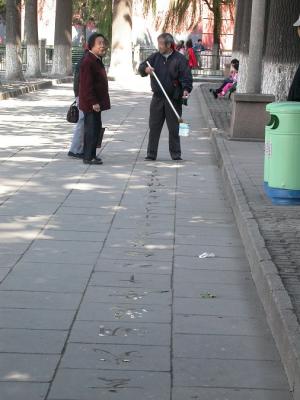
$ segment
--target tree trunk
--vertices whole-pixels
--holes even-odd
[[[237,0],[236,4],[235,23],[234,29],[233,44],[233,52],[234,56],[240,53],[241,49],[241,45],[243,26],[243,20],[244,16],[245,8],[244,0]]]
[[[72,0],[57,0],[56,3],[55,33],[54,46],[54,52],[52,70],[52,75],[57,76],[63,76],[72,74],[72,56],[71,52],[72,48]]]
[[[270,0],[266,45],[265,49],[263,79],[262,88],[264,93],[274,94],[277,100],[285,100],[287,96],[295,71],[299,64],[300,56],[300,41],[297,34],[297,29],[292,26],[300,12],[300,5],[299,0],[289,0],[288,7],[285,0]]]
[[[246,85],[248,73],[248,62],[249,50],[250,32],[251,22],[252,4],[252,0],[237,0],[236,16],[234,36],[233,47],[233,57],[238,59],[240,62],[239,72],[238,91],[242,93],[246,92]]]
[[[41,76],[39,54],[38,29],[37,0],[26,0],[25,7],[25,37],[27,48],[27,68],[26,75],[30,77],[37,77]]]
[[[214,18],[213,38],[214,42],[213,47],[213,70],[219,70],[220,68],[220,40],[222,21],[222,6],[220,0],[213,0],[212,10]]]
[[[132,49],[132,0],[114,0],[113,5],[112,39],[112,45],[111,47],[112,51],[109,75],[115,78],[123,78],[129,75],[129,76],[133,74]]]
[[[261,94],[263,53],[265,41],[265,20],[267,4],[267,0],[252,0],[252,10],[251,25],[250,36],[249,53],[248,72],[247,83],[246,87],[247,93],[254,93]]]
[[[21,46],[21,0],[7,0],[6,3],[6,80],[24,80],[22,69]]]

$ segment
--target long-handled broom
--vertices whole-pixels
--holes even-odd
[[[189,134],[189,125],[183,121],[183,120],[178,113],[169,97],[160,81],[157,76],[154,70],[152,73],[160,87],[163,93],[168,101],[178,120],[179,124],[179,135],[182,136],[188,136]],[[152,68],[153,69],[148,61],[147,62],[148,67]]]

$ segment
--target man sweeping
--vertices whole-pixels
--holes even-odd
[[[179,133],[179,123],[177,118],[168,101],[165,97],[158,83],[152,75],[154,70],[163,87],[170,98],[176,110],[181,117],[182,109],[183,99],[187,99],[193,88],[193,80],[190,68],[188,67],[188,63],[185,57],[175,50],[175,42],[173,36],[168,33],[163,33],[158,38],[158,47],[159,51],[153,54],[144,62],[139,65],[139,73],[143,76],[151,75],[151,85],[153,96],[150,107],[150,112],[149,125],[150,129],[146,161],[156,161],[159,141],[163,125],[166,119],[169,132],[169,150],[172,160],[181,161],[181,149]],[[148,61],[151,67],[147,66]]]

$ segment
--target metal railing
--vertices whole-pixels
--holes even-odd
[[[220,76],[224,75],[225,70],[230,63],[232,55],[230,51],[221,51],[219,55],[215,55],[210,51],[204,51],[196,54],[198,62],[198,66],[192,70],[194,76],[206,76],[211,75]],[[132,55],[134,70],[137,71],[139,64],[150,56],[153,52],[158,51],[153,47],[139,46],[135,46],[132,51]],[[45,51],[45,62],[46,72],[50,72],[53,62],[53,55],[54,51],[53,46],[46,46]],[[72,48],[72,65],[75,66],[83,53],[82,47],[74,46]],[[0,72],[5,72],[5,46],[0,46]],[[23,70],[26,71],[27,59],[27,53],[26,46],[22,46],[21,54]],[[110,53],[109,51],[104,60],[104,65],[108,68],[110,61]]]
[[[198,66],[193,71],[193,75],[198,76],[206,76],[210,75],[219,76],[223,76],[232,58],[232,53],[228,51],[221,51],[219,55],[214,54],[210,51],[204,51],[200,53],[196,52],[196,57],[198,62]]]
[[[222,51],[217,55],[213,54],[212,51],[204,51],[200,53],[196,52],[196,57],[198,62],[198,66],[192,70],[193,76],[206,76],[210,75],[219,76],[223,76],[225,71],[227,67],[230,63],[232,56],[231,51]],[[139,63],[147,59],[153,52],[158,51],[153,47],[148,47],[136,46],[133,50],[133,59],[134,69],[137,70]]]
[[[53,46],[47,46],[45,50],[46,50],[45,54],[45,58],[46,68],[48,72],[51,68],[53,60]],[[6,66],[6,51],[5,46],[1,45],[0,48],[0,72],[5,72]],[[23,71],[26,71],[27,63],[27,50],[26,46],[22,46],[21,51],[22,67]]]
[[[46,72],[50,72],[52,67],[54,50],[54,46],[45,46],[45,62]],[[85,51],[81,47],[77,46],[72,46],[72,61],[73,69]],[[5,73],[6,57],[6,51],[5,46],[1,45],[0,48],[0,73]],[[21,51],[22,67],[23,71],[26,71],[27,65],[27,50],[26,46],[22,46]],[[106,67],[108,67],[110,62],[110,54],[109,51],[107,55],[103,60]]]

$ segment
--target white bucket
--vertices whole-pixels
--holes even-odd
[[[180,123],[179,126],[179,136],[185,137],[189,136],[190,130],[189,124],[185,123]]]

